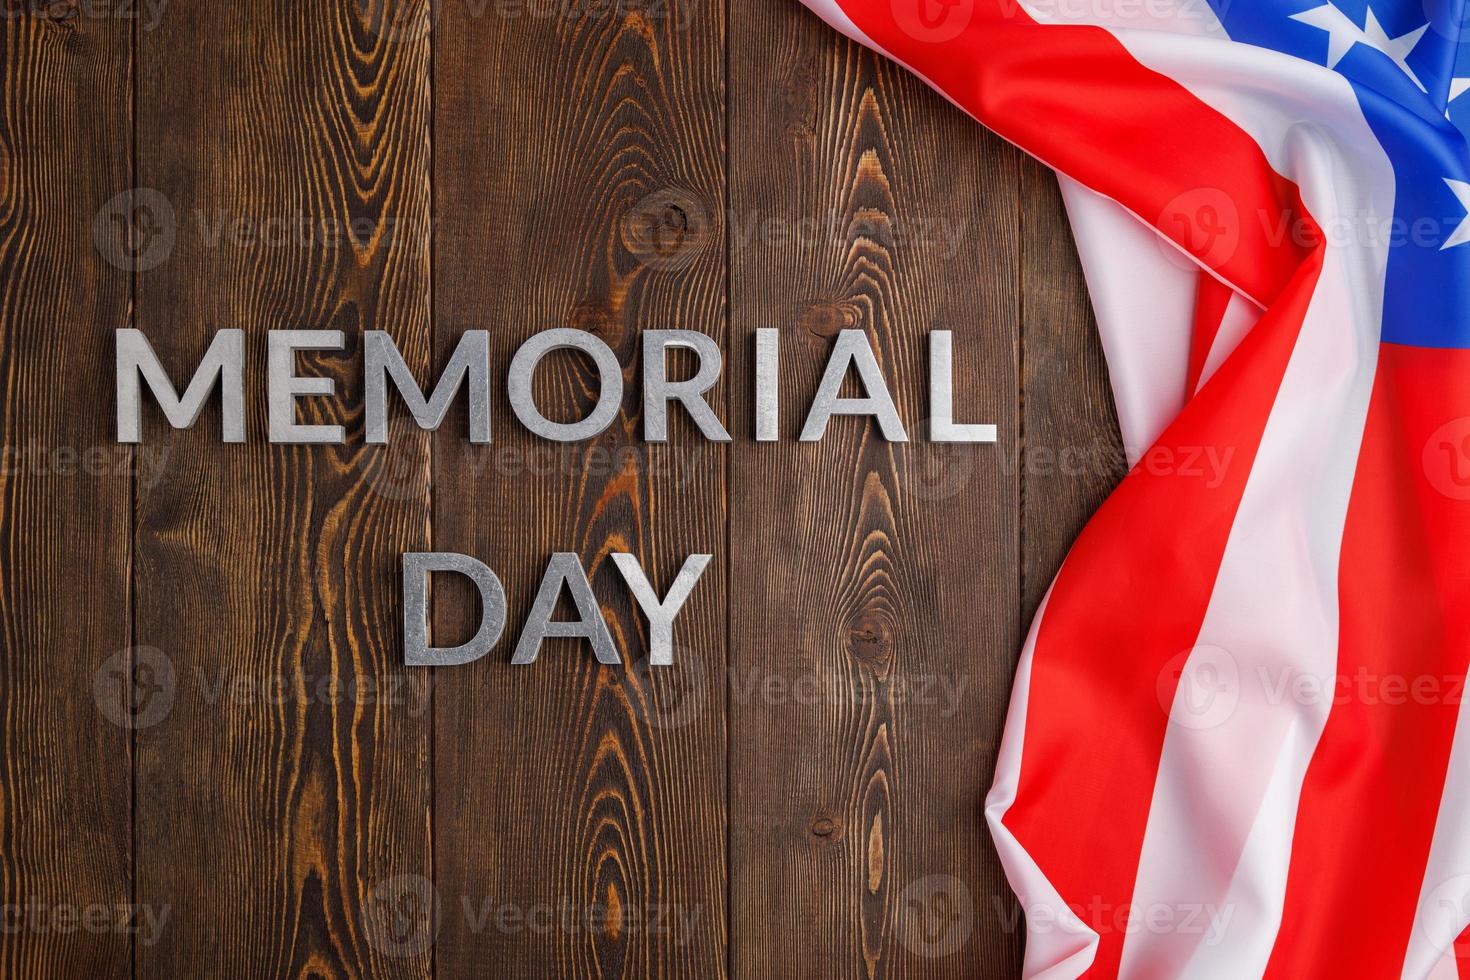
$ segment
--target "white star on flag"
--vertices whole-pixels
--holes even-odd
[[[1356,44],[1364,44],[1386,55],[1423,91],[1428,91],[1409,66],[1406,60],[1428,29],[1428,24],[1396,38],[1391,38],[1379,22],[1371,7],[1367,10],[1365,26],[1360,28],[1342,11],[1329,2],[1318,7],[1293,15],[1292,19],[1327,32],[1329,36],[1327,66],[1334,69]]]
[[[1452,107],[1454,102],[1470,87],[1470,78],[1452,78],[1445,106],[1445,118],[1453,123]]]
[[[1470,243],[1470,183],[1446,178],[1445,181],[1466,211],[1468,215],[1441,247],[1442,251],[1458,246]]]

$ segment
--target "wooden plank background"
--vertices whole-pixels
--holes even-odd
[[[0,894],[0,976],[876,978],[1015,977],[1022,957],[1021,926],[980,814],[1025,626],[1076,531],[1122,473],[1122,454],[1084,289],[1053,178],[903,73],[836,35],[791,0],[168,0],[5,2],[0,129],[0,643]],[[435,375],[465,329],[489,329],[495,372],[529,334],[561,325],[592,330],[617,352],[630,385],[619,420],[596,440],[564,447],[531,438],[497,401],[492,447],[470,446],[460,411],[435,435],[396,418],[388,448],[362,444],[360,332],[387,329],[421,379]],[[794,438],[836,331],[867,330],[911,430],[924,418],[927,332],[955,330],[960,414],[999,425],[996,446],[886,444],[864,423],[838,420],[815,446]],[[217,407],[184,432],[148,411],[141,447],[113,443],[112,330],[138,326],[176,373],[196,362],[217,328],[246,329],[248,444],[221,445]],[[481,557],[505,580],[511,615],[501,649],[469,667],[411,672],[400,666],[399,554],[432,547]],[[666,446],[641,441],[638,333],[652,327],[703,330],[725,348],[726,375],[711,397],[736,441],[710,446],[679,416]],[[629,666],[599,667],[575,642],[550,641],[534,668],[510,668],[507,653],[551,551],[579,552]],[[307,421],[343,424],[349,439],[337,448],[268,445],[262,377],[266,330],[297,327],[344,330],[348,348],[304,358],[340,395],[305,401]],[[676,667],[646,668],[646,629],[607,557],[633,551],[662,589],[692,551],[717,556],[678,621]],[[751,439],[753,330],[782,331],[782,443]],[[576,418],[595,396],[585,363],[553,357],[536,386],[550,416]],[[433,596],[438,641],[472,629],[474,599],[445,583]]]

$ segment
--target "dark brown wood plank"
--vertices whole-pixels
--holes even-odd
[[[361,445],[361,331],[390,330],[412,366],[427,376],[429,356],[429,44],[418,24],[353,0],[178,3],[140,41],[138,180],[167,202],[175,235],[171,251],[140,277],[138,323],[178,379],[193,368],[217,328],[247,330],[247,446],[222,446],[217,401],[191,431],[173,432],[153,409],[145,444],[170,450],[168,478],[137,496],[137,641],[160,650],[175,676],[171,711],[138,734],[137,887],[141,899],[173,906],[164,940],[136,952],[140,976],[423,976],[430,970],[432,930],[416,916],[431,869],[429,750],[425,678],[401,668],[399,555],[429,544],[428,436],[401,428],[390,452]],[[274,446],[265,441],[265,333],[278,328],[341,329],[348,350],[302,356],[301,372],[336,378],[339,397],[304,400],[301,421],[346,425],[346,446]]]
[[[436,344],[442,355],[466,328],[492,331],[492,369],[501,377],[514,350],[531,334],[559,326],[591,330],[618,353],[628,385],[621,416],[595,441],[560,446],[529,436],[497,391],[493,447],[471,447],[459,419],[436,442],[436,543],[486,561],[505,581],[511,616],[499,648],[473,665],[436,671],[436,867],[445,913],[436,966],[442,976],[546,977],[715,978],[725,973],[725,450],[705,444],[681,415],[665,448],[642,442],[636,353],[643,328],[685,328],[725,339],[723,6],[715,0],[627,0],[606,4],[446,5],[435,32]],[[508,661],[549,556],[558,550],[580,554],[627,664],[599,668],[583,642],[549,641],[535,666],[513,668]],[[613,550],[636,553],[661,591],[693,551],[717,556],[677,620],[675,667],[647,668],[645,626],[607,555]],[[557,357],[544,365],[535,390],[552,418],[581,418],[593,403],[595,376],[581,357]],[[452,591],[435,618],[444,643],[470,632],[474,604]],[[726,387],[710,395],[722,415]]]
[[[732,317],[737,347],[749,347],[754,328],[779,327],[782,341],[782,444],[740,447],[733,464],[731,718],[733,973],[742,977],[1004,977],[1019,965],[1020,939],[1005,914],[1008,892],[982,817],[1019,636],[1017,477],[1002,461],[1017,440],[1017,155],[903,71],[847,42],[794,3],[758,0],[732,9],[731,48]],[[863,328],[874,345],[914,442],[888,445],[870,423],[838,419],[818,445],[793,442],[837,330]],[[954,330],[960,418],[998,424],[999,446],[940,446],[927,442],[927,333]],[[732,376],[736,421],[751,415],[748,368]]]
[[[128,325],[130,299],[129,244],[118,194],[129,186],[131,36],[128,22],[80,16],[77,9],[61,3],[43,12],[8,3],[0,30],[5,44],[0,60],[0,421],[4,450],[0,468],[0,701],[4,711],[0,761],[0,893],[8,923],[0,937],[0,976],[119,977],[129,972],[130,942],[117,909],[130,903],[130,764],[128,559],[133,456],[112,441],[108,398],[113,328]],[[97,907],[106,911],[90,928],[80,916]]]
[[[1027,157],[1023,166],[1023,281],[1023,455],[1023,622],[1028,626],[1073,542],[1086,522],[1127,471],[1100,341],[1055,175],[1043,165]]]

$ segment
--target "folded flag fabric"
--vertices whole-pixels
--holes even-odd
[[[1027,918],[1027,977],[1373,978],[1470,976],[1455,947],[1470,922],[1470,719],[1465,716],[1464,680],[1470,655],[1470,158],[1461,126],[1470,126],[1470,0],[803,0],[834,28],[911,69],[974,118],[1058,171],[1103,339],[1132,472],[1085,528],[1054,582],[1023,649],[986,818]],[[1225,465],[1205,471],[1169,464],[1206,453]]]

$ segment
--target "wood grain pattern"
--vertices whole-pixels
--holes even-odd
[[[652,327],[701,330],[725,345],[722,5],[716,0],[660,0],[486,9],[447,5],[435,30],[436,344],[443,354],[466,328],[491,330],[493,370],[501,377],[514,350],[533,332],[564,326],[590,330],[616,351],[627,381],[623,410],[609,430],[590,442],[559,446],[532,438],[497,400],[493,448],[470,447],[459,433],[435,446],[436,546],[480,556],[503,576],[512,612],[501,648],[472,666],[439,671],[436,704],[436,868],[446,914],[435,966],[445,976],[474,976],[491,963],[502,977],[715,977],[725,973],[725,449],[706,445],[680,415],[666,447],[643,444],[638,397],[638,333]],[[549,641],[534,667],[511,667],[507,661],[548,558],[556,550],[579,553],[627,664],[599,668],[583,641]],[[677,620],[675,667],[648,669],[645,628],[608,556],[632,551],[662,591],[691,552],[718,555]],[[553,419],[581,418],[596,398],[596,378],[580,355],[548,359],[535,386],[540,406]],[[435,619],[444,636],[469,634],[474,606],[453,593]],[[709,395],[723,415],[726,388]]]
[[[391,453],[361,445],[360,332],[386,328],[421,372],[429,359],[429,47],[423,32],[391,32],[354,0],[175,4],[139,44],[138,181],[170,202],[175,232],[173,249],[155,269],[140,273],[138,322],[166,362],[180,373],[195,364],[216,328],[246,329],[248,445],[220,445],[218,407],[211,406],[194,430],[174,433],[155,416],[146,442],[171,450],[167,479],[139,495],[137,507],[137,639],[170,659],[176,679],[171,712],[138,733],[137,890],[142,901],[172,904],[172,917],[160,943],[136,949],[139,976],[423,976],[432,950],[419,928],[416,883],[430,876],[430,769],[425,680],[401,667],[398,555],[428,545],[428,436],[399,430]],[[266,330],[302,327],[343,330],[348,349],[301,356],[300,374],[334,377],[340,396],[302,400],[300,421],[344,424],[350,441],[341,447],[268,445],[263,380]]]
[[[742,977],[920,977],[1009,975],[1018,964],[1020,943],[993,904],[1006,891],[981,813],[1019,633],[1017,483],[993,446],[884,443],[870,423],[836,421],[820,444],[781,443],[737,453],[732,480],[732,712],[731,717],[733,973]],[[946,106],[903,71],[845,42],[793,4],[763,0],[738,7],[732,20],[732,208],[758,221],[752,239],[731,249],[732,319],[740,343],[757,327],[779,327],[783,344],[783,431],[792,438],[839,328],[867,331],[914,437],[925,436],[928,331],[954,330],[962,416],[997,423],[1003,447],[1017,441],[1017,154]],[[747,372],[736,372],[736,416],[748,413]],[[815,233],[773,234],[814,220]]]
[[[1127,471],[1103,354],[1054,173],[1028,157],[1022,166],[1022,235],[1023,437],[1018,446],[1023,478],[1023,623],[1027,628],[1071,545],[1086,522]]]
[[[115,976],[127,974],[130,936],[111,927],[130,890],[130,755],[125,700],[117,696],[129,672],[128,567],[132,455],[112,443],[109,413],[97,402],[93,377],[110,359],[112,329],[129,323],[128,229],[110,225],[110,200],[129,182],[129,25],[79,19],[70,7],[41,12],[6,9],[0,58],[0,424],[5,450],[0,459],[0,686],[0,895],[7,925],[0,937],[0,976]],[[109,909],[108,922],[90,930],[57,917],[57,907]],[[94,215],[105,233],[94,244]]]
[[[1024,630],[1078,529],[1122,474],[1122,454],[1099,345],[1054,179],[898,69],[848,43],[791,0],[576,0],[554,3],[465,0],[177,0],[132,20],[16,0],[5,8],[0,108],[0,685],[0,896],[4,903],[142,904],[162,931],[0,932],[0,976],[1002,978],[1020,975],[1023,930],[981,816]],[[247,330],[248,445],[221,445],[216,401],[191,431],[173,431],[151,407],[137,451],[112,445],[112,328],[132,322],[143,329],[179,382],[220,327]],[[399,556],[428,548],[472,554],[500,573],[511,610],[499,647],[476,664],[425,672],[401,668]],[[618,354],[626,389],[618,419],[594,441],[562,446],[531,437],[513,417],[499,380],[525,337],[561,325],[591,330]],[[421,433],[396,403],[387,448],[362,445],[361,331],[388,329],[422,383],[436,378],[465,329],[491,331],[494,444],[470,446],[461,397],[437,434]],[[640,332],[655,327],[705,331],[725,350],[725,378],[709,395],[735,442],[710,446],[677,410],[667,446],[642,440]],[[914,442],[890,445],[866,422],[836,418],[818,445],[795,440],[834,336],[847,327],[868,333]],[[599,667],[582,642],[549,641],[532,668],[507,662],[551,552],[580,554],[626,665]],[[347,349],[302,356],[300,374],[334,377],[340,396],[301,402],[301,421],[345,425],[342,447],[272,446],[265,441],[265,331],[280,328],[342,329]],[[676,622],[676,667],[648,668],[646,623],[608,557],[636,553],[661,593],[691,552],[716,556]],[[925,437],[928,332],[955,331],[958,415],[999,425],[997,446],[933,445]],[[753,443],[753,331],[781,330],[782,443]],[[537,404],[559,421],[584,416],[598,394],[590,363],[562,351],[541,367]],[[434,584],[436,643],[469,635],[478,604],[450,577]]]

